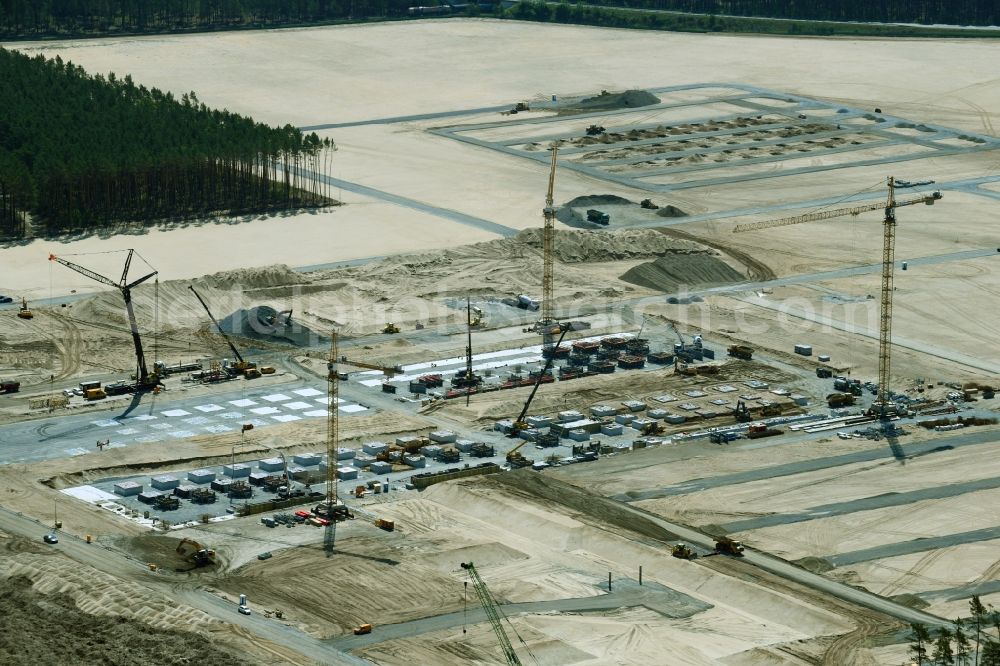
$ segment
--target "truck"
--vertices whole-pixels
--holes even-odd
[[[587,209],[587,221],[595,224],[608,225],[610,221],[610,216],[608,214],[596,209]]]
[[[751,360],[754,350],[753,348],[743,345],[732,345],[728,347],[728,355],[737,358],[745,360]]]
[[[833,376],[831,368],[823,367],[816,367],[816,376],[819,378],[829,378]]]
[[[709,434],[709,441],[712,443],[718,443],[720,444],[735,441],[740,436],[735,432],[713,432]]]
[[[744,545],[739,541],[734,540],[728,537],[720,537],[715,544],[715,552],[720,554],[729,555],[736,557],[742,557],[744,553]]]
[[[19,391],[20,387],[20,383],[15,381],[9,380],[2,380],[0,383],[0,394],[9,393],[14,393]]]
[[[107,396],[104,390],[100,388],[90,388],[85,390],[84,395],[85,400],[90,401],[101,400],[106,398]]]
[[[394,531],[394,521],[386,519],[379,518],[374,521],[375,526],[383,530],[388,531]]]
[[[836,408],[854,405],[855,403],[855,396],[850,393],[842,393],[838,392],[829,394],[826,398],[829,407]]]
[[[353,632],[356,635],[364,635],[372,633],[372,626],[369,622],[364,624],[362,624],[354,629]]]

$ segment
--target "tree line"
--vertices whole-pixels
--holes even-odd
[[[352,20],[377,20],[437,14],[417,7],[451,8],[441,14],[465,13],[475,15],[492,12],[500,16],[542,21],[535,2],[520,3],[504,11],[496,0],[471,1],[456,0],[0,0],[0,37],[15,38],[226,29],[337,22]],[[753,31],[748,25],[719,19],[740,17],[821,21],[938,24],[987,26],[1000,24],[1000,8],[995,0],[812,0],[808,2],[785,0],[588,0],[583,4],[634,9],[663,10],[713,17],[708,25],[693,15],[688,21],[663,22],[657,29]],[[759,24],[754,27],[765,32],[825,34],[815,26],[785,30],[773,25]],[[618,26],[624,19],[612,14],[598,14]],[[519,5],[528,3],[530,12]],[[597,15],[585,16],[593,22]],[[869,34],[859,30],[852,34]]]
[[[977,594],[969,600],[970,617],[964,620],[960,618],[955,620],[951,628],[941,627],[933,632],[926,626],[918,623],[911,625],[910,654],[917,666],[1000,666],[1000,612],[991,605],[984,605]]]
[[[23,236],[27,223],[50,234],[72,231],[93,231],[125,223],[221,213],[243,213],[317,206],[331,204],[329,186],[313,182],[308,172],[328,174],[334,143],[288,125],[278,129],[224,110],[210,109],[189,92],[176,100],[172,93],[135,84],[130,77],[91,75],[69,62],[0,49],[0,235]]]
[[[822,21],[902,23],[990,26],[1000,23],[1000,7],[995,0],[850,0],[810,0],[806,2],[787,0],[586,0],[591,4],[674,11],[698,14]]]

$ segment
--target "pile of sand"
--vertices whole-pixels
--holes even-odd
[[[579,111],[593,111],[640,107],[659,104],[661,100],[653,94],[643,90],[629,90],[619,93],[610,93],[605,90],[599,95],[570,103],[565,109]]]
[[[692,241],[684,241],[675,239],[653,230],[624,230],[612,232],[580,230],[556,230],[554,238],[554,254],[556,259],[564,263],[601,262],[660,256],[666,253],[702,253],[709,252],[706,248]],[[520,232],[512,241],[540,250],[542,246],[542,231],[538,229],[531,229]]]
[[[743,275],[717,257],[707,253],[693,254],[675,254],[635,266],[619,277],[621,280],[651,289],[672,293],[683,287],[690,290],[735,283],[746,279]]]

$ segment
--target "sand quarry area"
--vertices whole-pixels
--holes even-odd
[[[224,322],[245,322],[254,307],[293,312],[298,339],[237,330],[239,344],[279,371],[258,381],[276,391],[325,381],[326,334],[337,328],[350,359],[392,366],[463,356],[466,296],[486,313],[475,351],[495,353],[540,342],[523,328],[538,317],[503,304],[519,294],[542,295],[541,215],[548,175],[548,145],[557,140],[554,307],[561,318],[586,320],[593,335],[643,331],[657,350],[698,333],[717,350],[738,342],[756,349],[754,362],[723,362],[716,378],[684,378],[669,368],[545,385],[532,407],[537,415],[714,387],[755,378],[796,392],[821,411],[831,387],[792,346],[808,341],[837,372],[870,379],[876,371],[885,176],[935,184],[897,192],[903,202],[941,190],[937,203],[898,208],[892,380],[915,397],[918,385],[939,404],[964,383],[996,384],[1000,363],[997,345],[1000,145],[990,109],[1000,108],[996,41],[807,39],[677,34],[478,20],[439,20],[377,25],[5,45],[123,76],[278,125],[294,124],[337,142],[333,181],[342,205],[302,214],[161,224],[103,237],[38,239],[0,247],[0,293],[29,299],[35,318],[18,319],[16,304],[0,308],[0,378],[21,381],[21,395],[0,396],[0,429],[20,439],[0,444],[0,590],[24,640],[0,656],[4,663],[66,663],[32,629],[46,617],[59,622],[78,655],[118,653],[126,643],[146,662],[168,649],[173,663],[245,663],[500,664],[505,657],[460,563],[472,561],[511,620],[506,629],[523,663],[770,666],[904,663],[905,608],[948,619],[964,613],[972,593],[1000,606],[996,539],[996,426],[937,433],[907,421],[901,454],[884,442],[827,431],[718,445],[694,439],[539,472],[526,469],[349,501],[357,519],[338,525],[336,553],[323,552],[321,531],[268,529],[252,515],[162,533],[57,492],[100,481],[224,464],[243,445],[243,459],[323,450],[327,423],[317,418],[260,428],[249,447],[237,431],[115,448],[12,460],[5,450],[70,436],[88,407],[43,414],[37,403],[86,378],[121,379],[136,365],[121,296],[46,258],[51,253],[114,276],[128,247],[140,254],[132,269],[159,273],[132,294],[145,343],[167,363],[231,356],[188,288],[193,284]],[[356,450],[368,441],[449,428],[467,439],[507,442],[491,425],[520,411],[527,387],[423,406],[361,390],[347,396],[371,408],[340,423],[341,445]],[[895,610],[877,611],[746,559],[711,554],[712,538],[726,534],[828,580],[893,600]],[[864,207],[862,214],[735,234],[735,225],[846,207]],[[217,549],[215,567],[178,573],[174,545],[187,536]],[[685,528],[698,529],[710,547],[692,562],[669,556]],[[172,379],[163,402],[232,392]],[[628,91],[630,100],[659,101],[639,108],[607,108],[600,93]],[[56,498],[64,527],[59,545],[41,543]],[[997,405],[985,399],[967,407],[988,421]],[[235,614],[239,594],[253,598],[253,617]],[[586,221],[592,207],[610,215],[607,227]],[[395,532],[374,529],[375,517],[395,520]],[[387,321],[401,325],[401,336],[380,334]],[[354,636],[353,627],[374,623],[372,634]],[[733,424],[726,409],[712,425]]]

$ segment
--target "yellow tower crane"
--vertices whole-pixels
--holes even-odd
[[[554,195],[554,183],[557,161],[558,144],[553,144],[551,148],[551,161],[547,192],[543,214],[544,223],[542,241],[543,263],[543,275],[541,317],[539,324],[543,338],[543,347],[551,347],[554,335],[558,330],[558,325],[554,318],[553,285],[554,224],[555,220]]]
[[[896,201],[895,190],[901,187],[911,187],[930,184],[934,181],[907,183],[898,182],[891,176],[887,179],[888,195],[885,203],[875,203],[849,208],[835,209],[773,220],[737,225],[734,229],[734,233],[761,230],[848,215],[853,215],[884,208],[884,221],[879,330],[879,360],[877,397],[872,407],[872,414],[884,419],[889,417],[893,408],[889,390],[890,376],[892,306],[894,267],[894,248],[896,229],[895,208],[917,204],[932,205],[943,197],[939,191],[923,196],[903,201]]]

